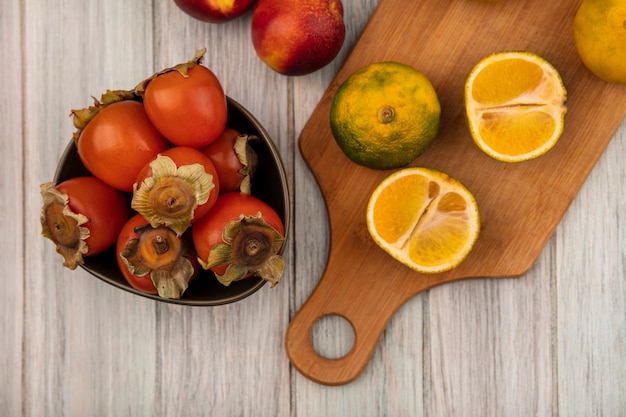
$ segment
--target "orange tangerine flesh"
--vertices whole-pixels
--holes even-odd
[[[426,168],[414,167],[396,171],[381,182],[371,195],[367,209],[367,225],[370,235],[379,246],[397,260],[416,271],[424,273],[434,273],[443,272],[455,268],[467,257],[479,235],[480,219],[477,204],[471,192],[459,182],[442,172]]]
[[[566,91],[558,71],[544,59],[530,52],[507,52],[494,53],[480,61],[470,73],[465,86],[465,105],[468,127],[473,140],[484,153],[498,160],[506,162],[518,162],[532,159],[544,154],[554,146],[561,135],[564,123]]]

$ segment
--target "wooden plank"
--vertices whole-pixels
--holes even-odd
[[[311,416],[339,415],[346,416],[387,415],[423,415],[423,380],[422,341],[423,307],[422,299],[418,297],[403,307],[387,329],[379,347],[374,353],[375,358],[364,372],[363,380],[356,381],[348,386],[330,388],[312,383],[296,371],[292,378],[296,415]],[[292,308],[294,313],[304,303],[319,281],[326,265],[329,247],[328,222],[325,203],[309,168],[300,156],[296,154],[296,200],[295,227],[298,233],[295,243],[297,256],[296,261],[295,304]],[[329,83],[351,51],[378,2],[373,0],[344,2],[344,15],[347,33],[345,42],[339,56],[328,67],[306,77],[294,78],[294,98],[295,138],[299,135]],[[335,357],[347,352],[354,340],[349,325],[342,325],[336,320],[319,324],[311,335],[314,343],[324,356]]]
[[[38,220],[40,207],[39,184],[53,178],[57,161],[70,139],[73,128],[68,114],[70,109],[91,105],[91,95],[98,97],[108,88],[128,88],[152,69],[151,32],[150,8],[148,3],[119,1],[95,2],[67,1],[54,8],[47,2],[31,0],[22,3],[24,8],[24,100],[25,188],[25,228],[27,261],[25,265],[24,299],[25,329],[24,333],[23,382],[25,389],[22,407],[24,415],[153,415],[156,350],[155,308],[153,303],[120,291],[98,280],[81,270],[71,271],[61,266],[61,259],[50,242],[41,238]]]
[[[553,377],[552,317],[551,300],[552,291],[550,278],[554,262],[551,241],[529,273],[520,279],[502,280],[474,280],[435,288],[429,291],[428,302],[430,343],[424,348],[430,350],[429,415],[456,415],[462,409],[465,416],[549,416],[552,412],[554,382]]]
[[[155,409],[157,415],[165,416],[248,415],[288,416],[290,412],[289,366],[283,347],[284,333],[289,317],[289,294],[295,279],[292,267],[293,237],[287,239],[288,247],[284,254],[288,265],[280,284],[274,288],[264,287],[250,297],[235,304],[211,308],[187,308],[179,306],[157,305],[158,347],[158,360]],[[205,24],[182,13],[173,1],[155,3],[155,70],[190,59],[197,49],[204,47],[208,49],[203,63],[215,73],[227,94],[248,109],[264,126],[280,150],[291,187],[293,174],[293,147],[290,140],[289,124],[287,119],[289,98],[286,79],[271,70],[256,57],[250,38],[251,15],[220,25]]]
[[[0,215],[3,231],[0,235],[0,262],[3,266],[3,289],[0,293],[0,314],[3,319],[0,325],[0,339],[3,343],[0,358],[0,408],[6,415],[17,415],[21,412],[22,388],[21,380],[22,368],[22,337],[24,326],[23,306],[24,256],[23,250],[25,237],[21,230],[25,222],[23,205],[24,193],[23,172],[24,168],[23,149],[22,106],[15,100],[22,95],[22,75],[18,64],[21,58],[21,12],[19,2],[14,1],[4,5],[0,14],[0,38],[2,42],[0,49],[0,61],[11,64],[12,70],[5,70],[0,80],[0,128],[2,163],[0,167],[0,186],[3,196],[0,206]]]
[[[303,154],[318,180],[328,207],[331,229],[331,250],[325,275],[307,303],[291,323],[287,336],[288,354],[298,369],[317,381],[332,384],[350,382],[363,369],[390,316],[411,296],[428,288],[463,278],[515,276],[528,272],[578,190],[626,114],[626,87],[605,83],[594,77],[584,67],[576,54],[570,28],[578,2],[571,0],[550,3],[549,8],[542,2],[503,2],[496,5],[474,2],[450,2],[428,1],[407,5],[396,0],[382,0],[350,57],[330,86],[304,128],[299,143]],[[366,169],[348,161],[332,138],[328,121],[328,113],[333,94],[340,83],[357,69],[369,63],[390,59],[414,65],[428,75],[439,94],[443,109],[442,126],[438,139],[414,164],[440,169],[463,182],[476,196],[481,213],[482,225],[481,236],[466,261],[457,268],[444,274],[422,275],[410,271],[378,248],[368,237],[364,221],[365,206],[372,190],[389,173]],[[545,57],[558,68],[569,91],[565,132],[556,147],[543,157],[521,164],[506,164],[495,161],[480,152],[470,139],[463,121],[463,84],[473,65],[489,53],[509,49],[531,50]],[[343,314],[353,323],[359,342],[350,354],[334,361],[325,360],[312,352],[308,339],[311,323],[327,313]],[[513,30],[512,24],[534,28],[523,32]],[[386,280],[379,280],[376,271],[385,271]],[[346,298],[332,297],[338,293],[347,294]],[[597,125],[605,126],[606,130],[593,129]]]
[[[623,191],[626,180],[626,122],[624,122],[618,134],[609,145],[598,165],[574,202],[557,231],[557,297],[555,301],[558,324],[556,335],[558,362],[558,399],[559,415],[582,416],[600,415],[610,417],[623,416],[626,409],[626,393],[622,382],[626,380],[626,236],[625,229],[626,196]],[[622,184],[620,193],[614,188],[616,184]]]

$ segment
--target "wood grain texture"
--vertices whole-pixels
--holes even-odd
[[[23,47],[25,52],[22,66],[25,79],[22,94],[26,117],[24,121],[25,167],[25,236],[32,236],[26,241],[25,250],[29,257],[25,265],[24,295],[23,382],[22,413],[29,416],[50,415],[152,415],[155,391],[156,331],[154,324],[155,308],[153,304],[118,291],[80,270],[70,271],[62,267],[52,245],[40,237],[39,212],[41,205],[39,184],[52,179],[58,159],[70,139],[73,128],[68,114],[70,109],[85,107],[108,88],[128,88],[153,67],[151,50],[135,49],[129,39],[145,45],[153,23],[140,17],[152,10],[138,3],[115,1],[103,3],[73,1],[55,5],[34,1],[24,3]],[[115,22],[115,27],[126,27],[124,33],[111,27],[109,22]],[[135,401],[118,401],[131,394]]]
[[[622,417],[626,406],[621,381],[626,380],[625,218],[626,126],[622,125],[531,271],[518,280],[467,281],[426,291],[407,301],[388,323],[364,372],[353,383],[335,388],[314,383],[291,367],[283,344],[288,323],[312,293],[326,266],[330,241],[328,219],[322,193],[298,149],[297,137],[355,44],[378,0],[344,1],[348,37],[338,59],[317,73],[292,79],[273,73],[258,60],[250,44],[250,17],[219,26],[199,23],[180,12],[171,1],[7,0],[0,8],[0,54],[6,67],[0,82],[0,155],[2,159],[0,256],[3,266],[0,300],[0,413],[4,416],[225,416],[288,416],[293,417],[360,416],[592,416]],[[288,271],[279,287],[261,290],[244,302],[215,308],[190,308],[153,302],[113,288],[82,271],[63,269],[59,256],[39,232],[39,184],[52,178],[57,161],[73,133],[68,110],[89,104],[107,88],[127,88],[155,70],[187,58],[202,45],[208,48],[206,63],[217,73],[229,94],[251,110],[273,136],[289,174],[294,213],[293,229],[286,254]],[[350,330],[330,327],[315,332],[316,344],[332,357],[351,343]],[[443,8],[471,0],[442,1]],[[443,22],[432,22],[423,30],[430,30]],[[504,22],[492,20],[493,32]]]
[[[551,283],[549,279],[553,258],[550,243],[531,271],[522,278],[511,280],[476,280],[438,287],[430,291],[429,300],[431,342],[428,347],[431,351],[431,387],[432,397],[430,415],[455,415],[460,410],[472,410],[465,415],[472,416],[546,416],[551,414],[553,399],[553,363],[551,339]],[[451,305],[459,306],[459,309],[449,309]]]
[[[466,1],[443,2],[432,0],[407,5],[399,0],[382,0],[378,6],[350,56],[325,93],[302,132],[299,142],[302,153],[317,179],[328,207],[331,239],[328,263],[321,282],[289,326],[286,343],[290,360],[299,371],[316,381],[333,385],[351,382],[364,368],[388,320],[409,297],[432,287],[464,278],[519,276],[531,268],[582,184],[626,115],[626,87],[607,84],[590,75],[578,57],[571,32],[571,23],[578,4],[573,0],[554,2],[548,7],[538,2],[499,3],[497,7],[485,3]],[[438,169],[460,180],[476,197],[481,215],[481,234],[472,251],[460,266],[446,273],[429,275],[414,273],[379,249],[368,236],[365,220],[367,202],[373,190],[389,173],[359,166],[348,160],[332,138],[329,120],[330,106],[336,89],[353,72],[371,63],[392,60],[414,66],[428,76],[438,94],[442,107],[442,119],[437,141],[412,164]],[[557,67],[568,90],[566,125],[560,141],[553,150],[541,158],[518,164],[508,164],[493,160],[478,150],[467,132],[463,105],[464,83],[473,66],[484,57],[494,52],[517,49],[534,51]],[[309,341],[310,325],[325,314],[340,314],[351,322],[357,334],[354,349],[345,356],[331,360],[316,354]],[[512,32],[510,22],[529,30]],[[602,125],[605,129],[593,129],[592,124]],[[495,23],[486,27],[485,18]]]
[[[559,390],[558,403],[563,415],[576,416],[601,415],[622,416],[626,411],[626,394],[623,383],[626,372],[626,282],[625,278],[626,270],[626,197],[625,192],[612,192],[613,184],[626,180],[626,122],[609,145],[599,165],[592,173],[590,179],[582,189],[557,232],[557,290],[556,307],[558,320],[556,334],[559,369]],[[597,205],[592,214],[586,210],[589,205]]]
[[[19,70],[21,59],[21,45],[20,6],[19,2],[12,2],[7,5],[3,5],[0,14],[0,38],[2,42],[0,49],[0,60],[12,66],[14,70],[4,72],[0,80],[0,148],[2,162],[0,169],[0,187],[3,197],[0,201],[0,214],[2,229],[0,236],[0,262],[3,266],[2,280],[5,284],[0,294],[0,338],[2,345],[2,354],[0,354],[0,409],[10,415],[19,415],[21,408],[19,401],[23,396],[22,373],[22,349],[24,325],[23,315],[24,287],[24,245],[25,237],[23,233],[25,218],[23,210],[24,196],[24,164],[22,140],[23,136],[23,107],[15,101],[21,94],[23,75]]]

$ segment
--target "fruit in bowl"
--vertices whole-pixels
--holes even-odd
[[[117,264],[115,248],[111,246],[99,254],[84,257],[84,262],[80,266],[97,277],[115,286],[146,297],[182,304],[199,305],[216,305],[228,303],[247,297],[265,285],[266,281],[257,275],[233,282],[228,287],[218,282],[213,271],[201,270],[180,299],[165,299],[153,294],[147,293],[132,287],[124,277]],[[228,97],[228,120],[227,125],[240,131],[244,131],[259,138],[249,142],[257,157],[258,163],[251,184],[251,195],[267,203],[278,215],[284,226],[284,230],[288,230],[289,220],[289,200],[286,176],[279,152],[265,130],[253,116],[237,102]],[[75,143],[71,140],[61,158],[53,182],[59,184],[72,178],[91,175],[79,157]]]
[[[118,172],[119,176],[135,177],[132,190],[117,188],[103,181],[85,165],[80,151],[82,135],[90,124],[107,115],[106,108],[126,101],[143,104],[140,95],[149,82],[143,81],[131,93],[108,92],[92,107],[74,112],[74,122],[78,130],[62,155],[53,180],[42,185],[41,191],[44,202],[41,213],[43,235],[53,241],[66,266],[73,269],[79,266],[112,285],[145,297],[179,304],[208,306],[233,302],[249,296],[269,281],[274,287],[282,275],[285,232],[289,227],[289,200],[286,176],[279,152],[266,131],[250,112],[234,100],[224,95],[226,110],[225,133],[211,140],[220,146],[191,148],[167,141],[167,150],[153,149],[153,158],[137,172],[132,163],[133,173]],[[194,224],[211,213],[212,207],[228,194],[240,194],[263,203],[262,216],[271,219],[269,238],[262,241],[243,233],[233,237],[234,224],[250,215],[243,211],[222,229],[230,228],[230,240],[218,242],[192,241],[191,236]],[[225,248],[237,252],[241,244],[264,256],[252,256],[245,265],[245,273],[230,258],[214,254],[213,249],[223,255]],[[267,259],[275,267],[269,276],[264,266]],[[213,164],[208,154],[217,160],[230,159],[228,164]],[[210,254],[199,260],[196,245]],[[220,176],[228,179],[229,186],[220,190]],[[227,281],[218,280],[215,271],[230,277]],[[132,151],[120,156],[132,162]],[[188,65],[201,65],[197,55]],[[180,71],[179,65],[167,71]],[[88,182],[87,186],[80,186],[81,181]],[[79,186],[69,187],[78,181]],[[211,257],[211,267],[206,263]]]

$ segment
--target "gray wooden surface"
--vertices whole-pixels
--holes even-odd
[[[435,288],[412,299],[393,318],[364,373],[350,385],[328,388],[306,379],[290,366],[282,343],[290,319],[308,297],[324,269],[328,240],[324,203],[313,178],[297,149],[297,136],[375,8],[377,0],[344,0],[347,39],[337,59],[321,71],[293,79],[273,73],[256,57],[250,39],[250,16],[224,25],[207,25],[186,16],[169,0],[5,0],[0,7],[0,91],[1,215],[0,254],[3,288],[0,292],[0,413],[4,416],[362,416],[582,416],[626,416],[626,123],[622,125],[531,271],[520,279],[468,281]],[[51,180],[57,161],[73,133],[68,110],[86,106],[108,88],[130,88],[157,69],[188,59],[200,46],[209,48],[205,62],[219,77],[227,93],[252,111],[275,139],[283,158],[292,191],[294,221],[286,253],[287,269],[281,285],[271,290],[266,287],[244,302],[216,308],[186,308],[140,298],[112,287],[79,270],[64,269],[50,242],[39,237],[40,183]],[[352,336],[343,323],[330,320],[317,326],[313,341],[325,355],[336,356],[349,347]]]

